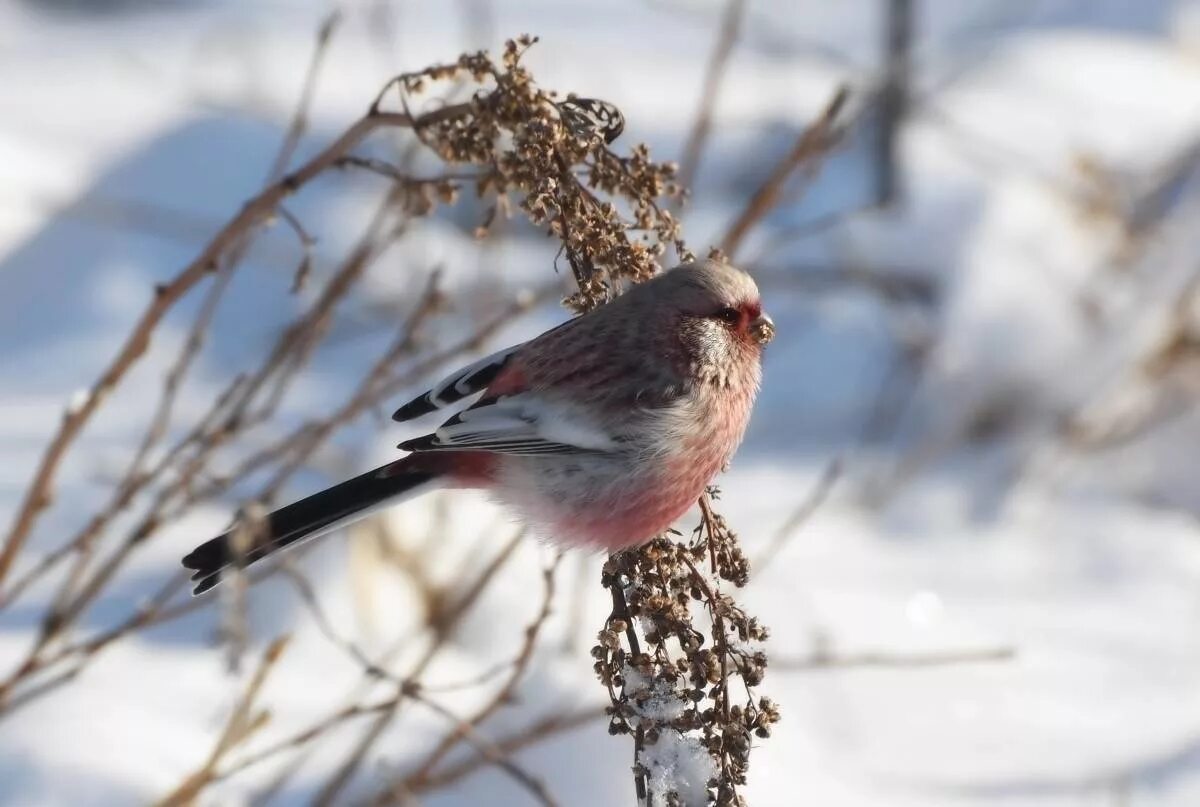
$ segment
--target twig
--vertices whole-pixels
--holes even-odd
[[[458,342],[428,357],[401,375],[384,378],[378,385],[369,376],[366,383],[374,385],[370,396],[355,392],[346,404],[317,425],[328,436],[325,423],[344,426],[381,400],[388,398],[434,369],[470,351],[478,349],[493,334],[531,306],[551,293],[552,287],[547,287],[529,299],[518,300]],[[77,645],[70,646],[48,658],[41,658],[33,651],[5,682],[0,682],[0,706],[20,681],[32,674],[76,655],[93,655],[121,636],[138,629],[179,617],[204,604],[201,600],[190,600],[175,608],[160,613],[140,609],[117,626]],[[286,452],[294,452],[300,445],[302,458],[316,448],[318,442],[306,436],[306,430],[315,427],[311,424],[285,437],[246,462],[229,477],[202,488],[191,490],[186,501],[193,502],[213,497],[226,489],[234,479],[249,473]],[[132,539],[119,554],[109,559],[100,570],[105,579],[109,579],[138,541]],[[158,609],[174,594],[183,590],[184,577],[180,576],[170,581],[153,600]],[[187,480],[195,471],[185,471],[177,482],[162,494],[167,497],[188,487]],[[130,536],[145,535],[155,522],[147,520],[134,529]],[[269,575],[275,568],[252,572],[251,579],[256,580]],[[59,631],[66,621],[59,617],[48,636]],[[464,597],[458,608],[470,602],[471,597]],[[171,518],[174,514],[166,513],[162,518]],[[89,591],[100,591],[98,584]],[[44,641],[34,649],[40,651]]]
[[[612,602],[612,609],[605,625],[610,627],[615,621],[625,625],[625,637],[629,646],[631,663],[637,661],[642,652],[639,638],[626,596],[624,575],[617,571],[612,577],[609,586]],[[631,768],[634,777],[635,793],[638,803],[650,807],[647,782],[647,772],[640,762],[645,743],[645,728],[639,724],[634,729],[633,764]],[[619,701],[610,689],[610,696],[615,707]],[[609,556],[611,562],[615,556]],[[622,701],[625,694],[622,690]]]
[[[303,250],[308,253],[313,246],[317,243],[317,239],[311,235],[295,215],[290,212],[285,205],[281,204],[275,209],[279,216],[285,221],[296,236]]]
[[[836,655],[825,652],[815,654],[807,658],[778,659],[772,660],[772,668],[787,671],[800,671],[857,668],[918,668],[944,666],[971,663],[998,662],[1010,661],[1016,658],[1017,652],[1014,647],[1002,646],[972,650],[948,651],[922,653],[904,653],[870,652]]]
[[[432,111],[415,119],[401,113],[375,111],[361,118],[340,137],[293,173],[270,185],[246,203],[209,243],[197,258],[172,280],[157,287],[152,301],[137,322],[122,348],[82,399],[81,404],[67,409],[57,433],[51,440],[39,464],[0,552],[0,585],[4,581],[39,515],[50,505],[54,480],[60,463],[68,450],[105,397],[114,390],[149,347],[152,333],[171,308],[201,280],[217,269],[222,255],[247,233],[264,221],[284,198],[294,193],[350,151],[375,130],[382,127],[422,127],[470,112],[470,104],[460,104]]]
[[[344,637],[336,631],[321,605],[312,583],[292,564],[284,561],[281,565],[281,572],[293,585],[296,589],[319,631],[329,642],[337,647],[363,668],[364,673],[370,676],[388,679],[397,684],[403,683],[367,657],[367,654],[354,642]]]
[[[297,104],[282,145],[267,175],[267,183],[277,181],[286,171],[304,134],[307,130],[310,111],[317,84],[329,46],[343,18],[341,9],[334,9],[324,18],[319,26],[313,51],[306,72]]]
[[[340,168],[358,168],[413,187],[432,186],[455,182],[476,182],[486,177],[487,173],[475,172],[449,172],[439,175],[425,177],[413,176],[405,170],[385,160],[348,154],[338,160],[334,166]]]
[[[434,629],[434,643],[405,680],[417,680],[451,634],[451,629],[476,602],[492,578],[508,560],[522,538],[522,533],[518,533],[479,576],[456,605],[449,610],[449,616],[442,616],[430,626]],[[398,696],[391,709],[383,711],[363,735],[351,753],[322,788],[314,800],[317,804],[331,804],[357,771],[367,754],[396,716],[402,699]]]
[[[445,642],[451,637],[452,622],[432,623],[433,640],[406,675],[392,678],[403,684],[394,696],[373,704],[365,705],[355,701],[294,734],[280,740],[246,757],[222,771],[219,778],[225,778],[290,750],[301,748],[335,727],[360,716],[377,715],[379,719],[368,730],[358,745],[363,755],[369,747],[368,739],[377,737],[391,721],[411,688],[418,682]],[[519,532],[501,550],[472,583],[453,609],[454,622],[461,618],[478,600],[488,583],[509,560],[521,539]],[[357,750],[335,774],[331,781],[340,779],[351,760],[361,759]],[[374,684],[379,678],[371,671],[364,668],[364,680]],[[383,668],[388,663],[386,654],[377,666]]]
[[[681,185],[688,188],[692,187],[711,128],[713,113],[720,90],[720,85],[738,37],[744,13],[745,0],[727,0],[718,35],[706,67],[698,109],[686,143],[683,148],[683,156],[678,176]]]
[[[486,720],[502,706],[510,701],[531,660],[538,636],[550,614],[555,594],[555,573],[563,553],[558,552],[551,563],[543,571],[543,594],[541,606],[533,621],[525,628],[523,642],[507,678],[486,704],[475,712],[473,716],[444,738],[415,770],[373,800],[373,804],[388,803],[391,792],[406,792],[419,789],[424,781],[463,737],[462,726],[474,728]]]
[[[297,587],[321,631],[330,642],[336,645],[362,666],[367,675],[386,678],[398,686],[400,692],[454,723],[457,736],[461,737],[474,747],[484,759],[498,767],[531,792],[538,801],[546,806],[555,804],[542,782],[509,759],[487,739],[478,734],[474,727],[456,716],[450,710],[428,697],[425,690],[415,682],[398,680],[368,659],[365,653],[353,642],[338,634],[325,614],[310,583],[294,569],[285,569],[285,573]],[[338,719],[351,717],[360,712],[351,711],[340,714]],[[519,656],[512,666],[522,663]]]
[[[435,701],[425,696],[419,690],[410,697],[454,724],[454,736],[462,738],[476,750],[480,757],[504,772],[530,792],[537,802],[548,807],[554,807],[557,803],[551,796],[544,783],[514,762],[505,751],[479,733],[472,722],[461,719],[448,709]]]
[[[875,157],[876,201],[881,207],[894,203],[899,192],[898,182],[899,162],[899,132],[907,112],[911,65],[911,43],[913,35],[914,16],[912,0],[888,0],[887,22],[884,34],[885,68],[884,82],[878,96],[879,121],[874,130],[876,134]]]
[[[599,721],[606,715],[607,706],[596,706],[571,712],[557,710],[523,728],[492,742],[493,747],[504,754],[509,755],[556,735]],[[425,777],[419,787],[414,787],[413,793],[427,792],[443,788],[460,780],[483,768],[489,762],[484,757],[478,757],[449,765]]]
[[[816,484],[809,492],[807,496],[773,536],[770,542],[753,562],[756,573],[761,574],[800,527],[806,523],[825,501],[842,472],[842,463],[840,457],[827,464]]]
[[[246,740],[266,724],[270,714],[266,712],[252,713],[254,703],[270,672],[280,659],[287,644],[287,637],[276,639],[266,650],[259,665],[238,702],[233,709],[225,727],[208,759],[201,768],[189,776],[173,791],[158,802],[159,807],[181,807],[194,803],[201,791],[216,778],[216,770],[221,761],[230,750]]]
[[[729,689],[729,641],[724,620],[724,603],[690,559],[684,554],[682,558],[692,573],[694,583],[703,593],[706,606],[714,623],[713,633],[721,678],[716,685],[716,694],[714,698],[723,715],[725,725],[729,725],[731,708]],[[716,533],[712,515],[707,496],[703,496],[700,501],[702,514],[711,543]],[[728,759],[726,754],[721,753],[722,776],[728,779]]]
[[[817,119],[799,136],[790,150],[775,166],[766,180],[757,190],[722,239],[722,250],[731,257],[735,256],[743,240],[752,227],[774,208],[787,181],[797,169],[828,153],[841,137],[842,129],[835,124],[849,96],[847,87],[840,87]]]
[[[333,306],[345,294],[351,283],[360,276],[373,253],[373,244],[385,223],[386,204],[369,228],[368,235],[328,283],[311,310],[296,324],[285,331],[258,373],[245,384],[238,384],[241,397],[231,405],[231,411],[224,425],[218,425],[215,434],[193,433],[199,442],[199,450],[184,463],[173,483],[160,491],[151,509],[123,542],[70,597],[58,602],[48,611],[40,633],[28,657],[31,661],[94,600],[136,550],[166,518],[164,509],[174,497],[182,497],[186,505],[195,502],[192,482],[217,447],[237,433],[234,424],[243,418],[246,406],[274,369],[281,366],[292,351],[301,351],[313,341],[304,336],[326,321]],[[84,530],[83,537],[103,527],[106,521],[93,519]],[[0,707],[12,682],[0,683]],[[278,404],[278,398],[268,401],[268,411]],[[292,371],[301,363],[298,358],[292,360]],[[106,511],[103,516],[111,518],[116,512]]]

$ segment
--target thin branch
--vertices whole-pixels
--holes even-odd
[[[825,501],[842,473],[842,463],[839,457],[828,464],[814,486],[800,505],[787,519],[753,563],[756,573],[760,574],[774,559],[798,529],[806,523]]]
[[[875,159],[876,201],[881,206],[892,205],[899,194],[899,133],[908,110],[911,66],[911,44],[913,36],[914,18],[913,0],[888,0],[888,10],[884,34],[885,72],[883,85],[878,96],[879,121],[874,130],[876,136]]]
[[[614,622],[625,625],[624,634],[630,650],[630,662],[636,662],[642,653],[640,641],[629,607],[625,591],[624,575],[620,572],[615,572],[608,586],[612,602],[612,609],[605,625],[610,627]],[[633,764],[631,768],[634,778],[635,794],[639,804],[645,803],[649,807],[647,773],[640,761],[645,743],[645,729],[640,724],[634,728]],[[610,697],[615,707],[618,703],[617,694],[610,689]],[[610,555],[610,562],[615,558]],[[620,699],[624,699],[624,691]]]
[[[363,117],[330,145],[294,172],[267,187],[252,199],[225,225],[196,258],[171,281],[157,286],[152,300],[137,322],[122,348],[77,405],[68,407],[58,430],[46,449],[0,550],[0,585],[4,581],[40,514],[51,504],[53,485],[61,461],[101,403],[119,384],[128,372],[148,350],[153,332],[171,308],[204,278],[217,269],[223,254],[248,233],[265,221],[281,202],[335,163],[377,129],[384,127],[419,127],[450,119],[470,111],[470,104],[459,104],[432,111],[415,119],[401,113],[375,111]]]
[[[473,723],[460,718],[447,708],[422,694],[418,690],[411,698],[454,724],[454,736],[461,738],[477,751],[480,757],[506,774],[531,793],[537,802],[548,807],[554,807],[557,803],[551,796],[544,783],[511,760],[506,752],[478,732]]]
[[[768,177],[751,197],[748,203],[728,230],[721,242],[723,251],[733,258],[748,232],[775,207],[788,180],[797,170],[812,163],[827,154],[840,139],[844,130],[836,122],[849,96],[849,90],[845,87],[840,87],[817,119],[799,136],[790,150],[774,167]]]
[[[438,175],[425,177],[412,175],[404,169],[385,160],[349,154],[336,161],[335,168],[358,168],[413,187],[432,186],[455,182],[476,182],[489,176],[486,172],[448,172]]]
[[[516,300],[496,316],[481,325],[479,329],[441,351],[430,355],[404,373],[394,376],[383,373],[379,378],[369,375],[365,383],[371,394],[358,391],[342,406],[325,419],[302,427],[249,459],[231,474],[204,487],[192,488],[189,480],[196,472],[189,467],[181,472],[178,480],[161,494],[165,499],[177,492],[187,491],[185,499],[175,511],[152,516],[130,532],[130,538],[118,555],[109,558],[99,571],[104,578],[110,578],[138,542],[137,537],[148,533],[156,522],[173,519],[192,503],[214,497],[228,488],[232,482],[287,454],[293,454],[292,469],[298,469],[301,460],[315,450],[319,442],[308,434],[317,427],[327,438],[335,428],[344,426],[382,400],[387,399],[438,367],[482,346],[498,330],[551,294],[556,286],[547,286],[530,297]],[[0,683],[0,705],[19,683],[32,674],[80,654],[91,656],[128,632],[180,617],[205,603],[201,600],[189,600],[176,607],[162,611],[140,609],[119,625],[79,644],[67,647],[47,658],[37,656],[46,641],[40,643],[6,681]],[[185,591],[183,575],[171,580],[153,600],[156,609],[161,608],[172,595]],[[44,632],[47,638],[65,627],[67,614],[61,614]],[[275,568],[250,573],[253,581],[274,573]],[[464,596],[455,609],[461,609],[472,601],[472,596]],[[100,590],[97,586],[89,586],[86,593]],[[78,613],[83,604],[68,613]],[[282,482],[277,475],[274,485]]]
[[[183,807],[194,803],[201,791],[216,778],[216,770],[221,761],[230,750],[245,741],[266,724],[270,715],[266,712],[252,713],[255,701],[269,674],[282,656],[287,644],[287,637],[274,641],[264,653],[259,665],[231,713],[226,725],[208,759],[201,768],[189,776],[174,790],[158,802],[159,807]]]
[[[523,536],[517,532],[474,580],[452,610],[451,621],[440,621],[429,625],[433,632],[433,641],[405,675],[391,678],[402,684],[395,695],[382,701],[367,705],[355,701],[301,730],[247,756],[222,771],[219,778],[225,778],[291,750],[302,748],[334,728],[359,716],[377,715],[378,719],[360,740],[358,747],[364,755],[371,744],[394,718],[400,706],[452,633],[452,627],[478,600],[488,583],[512,557]],[[338,780],[352,760],[360,759],[360,752],[356,750],[330,781]],[[368,669],[364,669],[364,680],[372,684],[378,681],[378,676]],[[386,654],[376,667],[383,668],[388,663]]]
[[[283,176],[291,162],[300,141],[308,128],[309,116],[317,84],[329,46],[343,19],[343,12],[339,9],[334,9],[323,20],[318,29],[315,45],[308,65],[298,101],[282,145],[267,175],[267,182],[271,183]]]
[[[474,747],[485,760],[498,767],[529,791],[540,804],[551,805],[556,804],[541,781],[510,760],[502,751],[476,731],[474,727],[456,716],[448,709],[430,698],[416,682],[398,680],[368,659],[365,653],[353,642],[337,633],[321,607],[311,584],[301,575],[293,569],[284,569],[286,573],[299,590],[319,629],[329,641],[345,652],[363,668],[365,674],[388,679],[398,686],[400,692],[455,724],[457,734]],[[337,715],[339,721],[361,713],[352,709]],[[511,664],[520,664],[520,657]]]
[[[699,105],[692,127],[685,145],[678,175],[680,184],[689,189],[693,184],[712,125],[712,119],[722,80],[738,37],[744,14],[745,0],[727,0],[718,35],[707,64],[701,90]]]
[[[196,500],[192,487],[194,479],[216,448],[238,432],[232,423],[243,419],[245,407],[273,370],[281,366],[291,351],[301,351],[312,344],[312,339],[304,336],[325,323],[335,303],[343,297],[349,287],[362,273],[377,248],[371,249],[380,233],[385,231],[385,203],[360,245],[331,279],[311,310],[297,323],[285,331],[259,372],[246,383],[238,383],[241,398],[233,404],[227,421],[212,434],[196,433],[200,448],[182,467],[173,483],[160,491],[152,508],[121,544],[69,598],[58,602],[48,611],[38,638],[28,657],[33,661],[45,646],[66,628],[100,593],[142,543],[167,519],[164,509],[176,495],[183,498],[185,508]],[[116,513],[109,510],[86,526],[84,535],[105,525],[104,517],[110,518]],[[13,680],[0,685],[0,706]],[[267,401],[268,411],[278,404],[278,398]],[[299,367],[301,359],[292,359],[291,371]]]
[[[608,707],[602,705],[569,712],[557,710],[519,730],[505,737],[492,741],[492,746],[507,756],[562,733],[597,722],[604,718]],[[424,777],[420,785],[414,788],[413,792],[420,793],[444,788],[461,780],[485,767],[490,762],[481,756],[454,764],[448,765],[435,772]]]
[[[505,704],[509,703],[528,667],[540,632],[550,614],[555,594],[555,574],[563,553],[558,552],[551,563],[543,570],[543,593],[541,605],[533,621],[525,628],[523,642],[507,678],[502,685],[484,705],[442,740],[412,772],[379,793],[370,803],[378,805],[391,802],[393,794],[418,790],[451,750],[464,738],[464,727],[473,729],[481,724]]]
[[[910,653],[868,652],[852,654],[817,653],[805,658],[776,659],[771,662],[772,669],[791,671],[807,671],[833,669],[876,668],[916,668],[937,667],[972,663],[1005,662],[1014,660],[1017,656],[1017,649],[1007,646],[969,650]]]
[[[366,675],[390,680],[397,684],[404,684],[374,662],[367,655],[356,643],[344,637],[335,630],[330,619],[321,605],[312,583],[292,564],[285,560],[280,564],[282,573],[293,584],[319,631],[330,643],[337,647],[361,667]]]

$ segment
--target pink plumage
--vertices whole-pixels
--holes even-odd
[[[229,565],[248,565],[271,553],[438,486],[485,489],[543,537],[564,544],[616,550],[643,542],[666,529],[696,501],[712,478],[729,461],[742,438],[760,382],[762,349],[775,332],[770,319],[763,313],[757,287],[749,276],[724,262],[710,260],[679,266],[634,288],[612,302],[522,344],[496,353],[459,371],[396,411],[395,420],[411,420],[476,396],[476,400],[430,434],[400,444],[410,455],[272,513],[247,549],[234,551],[232,530],[205,543],[184,558],[199,593],[215,585]]]

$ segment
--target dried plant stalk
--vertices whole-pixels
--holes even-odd
[[[770,698],[753,696],[753,688],[763,681],[768,659],[761,645],[768,637],[767,629],[719,588],[722,580],[740,588],[748,582],[749,566],[736,535],[710,505],[718,490],[711,488],[701,503],[702,519],[687,542],[663,537],[611,557],[603,570],[602,583],[612,594],[615,608],[592,650],[596,673],[610,694],[610,733],[635,736],[635,783],[640,803],[743,805],[738,788],[746,782],[752,736],[767,738],[780,713]],[[733,683],[739,678],[743,695],[735,695]],[[637,626],[645,632],[639,640]]]

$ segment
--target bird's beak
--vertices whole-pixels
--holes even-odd
[[[749,331],[750,335],[761,345],[765,345],[771,341],[775,334],[775,324],[767,314],[763,313],[750,322]]]

